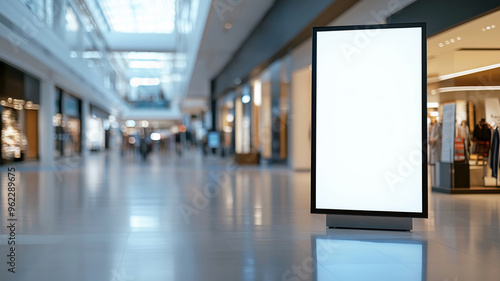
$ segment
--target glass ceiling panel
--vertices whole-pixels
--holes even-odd
[[[175,0],[99,0],[99,3],[110,27],[111,31],[131,33],[173,33],[175,28]]]

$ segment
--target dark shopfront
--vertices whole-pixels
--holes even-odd
[[[0,61],[0,113],[2,117],[1,140],[1,151],[0,164],[22,161],[32,159],[38,159],[38,116],[40,92],[40,83],[38,79],[20,70]]]
[[[54,137],[55,143],[55,157],[80,155],[82,150],[81,135],[81,100],[71,95],[60,89],[57,89],[56,102],[56,113],[53,118],[53,125],[55,128],[55,133]]]

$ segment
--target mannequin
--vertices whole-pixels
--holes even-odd
[[[464,140],[465,148],[465,155],[466,159],[469,159],[470,136],[470,131],[466,120],[463,120],[456,128],[456,136],[457,138],[461,138]]]
[[[441,152],[442,140],[442,136],[441,125],[437,122],[433,124],[433,125],[430,129],[430,135],[429,139],[430,149],[430,156],[429,163],[431,164],[435,164],[440,161]]]

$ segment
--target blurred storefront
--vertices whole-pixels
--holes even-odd
[[[38,158],[38,113],[39,107],[40,85],[39,80],[28,74],[3,62],[0,62],[0,107],[2,119],[1,140],[1,163],[6,163],[14,161],[20,161]]]
[[[109,120],[109,114],[100,108],[90,104],[90,114],[88,119],[87,136],[87,146],[90,151],[101,151],[109,148],[110,141],[111,135],[111,123]]]
[[[82,114],[81,105],[81,100],[61,89],[57,89],[56,112],[53,118],[53,125],[55,128],[55,134],[54,138],[55,142],[55,157],[80,155],[82,150],[81,137],[82,125],[81,118]]]
[[[433,190],[452,193],[483,192],[500,192],[498,176],[498,162],[499,152],[496,135],[500,121],[500,31],[500,10],[495,10],[428,38],[428,111],[430,159]]]

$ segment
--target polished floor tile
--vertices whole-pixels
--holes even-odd
[[[0,186],[0,280],[41,281],[49,280],[136,281],[177,280],[392,280],[500,280],[500,195],[460,195],[430,194],[430,219],[415,219],[413,232],[336,229],[325,229],[325,215],[309,215],[309,173],[291,171],[283,167],[253,167],[239,166],[228,160],[191,151],[180,157],[173,155],[153,155],[146,161],[112,152],[91,155],[86,158],[63,159],[48,168],[30,163],[17,165],[16,178],[16,274],[7,272],[8,237],[7,166],[2,167]]]

